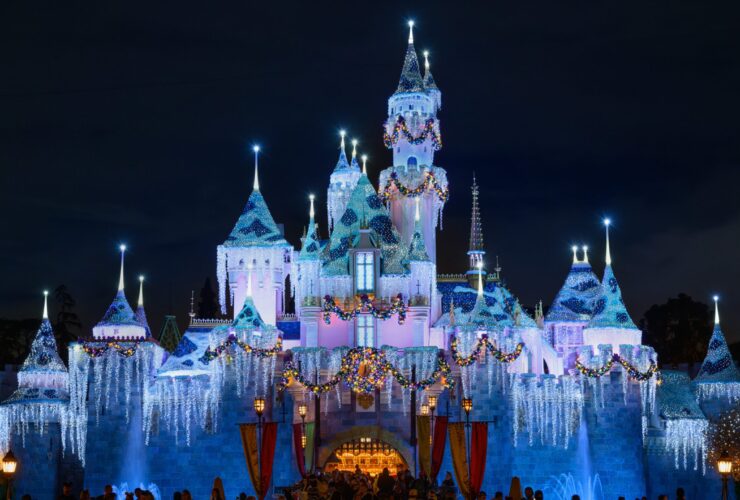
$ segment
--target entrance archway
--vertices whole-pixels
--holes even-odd
[[[359,467],[364,472],[374,476],[381,473],[386,467],[392,475],[409,468],[406,461],[401,453],[391,445],[376,438],[365,436],[345,442],[333,450],[325,462],[323,470],[329,474],[335,470],[353,472]]]
[[[333,462],[337,462],[338,458],[334,452],[341,449],[345,443],[361,443],[362,438],[369,438],[379,443],[381,452],[383,450],[382,445],[384,444],[388,446],[397,453],[400,457],[398,461],[403,467],[413,469],[413,450],[406,439],[402,436],[375,425],[363,425],[352,427],[336,432],[330,440],[323,442],[318,451],[318,456],[317,463],[325,467]],[[352,466],[352,471],[354,471],[354,466]]]

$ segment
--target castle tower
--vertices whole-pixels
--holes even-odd
[[[357,142],[353,140],[353,146],[352,163],[348,163],[345,147],[345,138],[346,134],[343,129],[340,133],[341,139],[339,157],[336,165],[330,177],[330,183],[327,193],[327,202],[328,224],[329,231],[332,231],[336,222],[341,218],[345,211],[351,195],[359,179],[361,173],[356,155],[356,148]]]
[[[410,246],[408,259],[411,276],[409,296],[414,298],[414,302],[422,304],[432,304],[436,290],[436,266],[429,258],[422,233],[422,226],[420,216],[420,199],[416,198],[415,229]]]
[[[301,309],[305,306],[315,306],[320,304],[320,254],[321,248],[318,235],[318,228],[315,222],[314,195],[310,195],[309,225],[305,238],[303,238],[301,250],[296,260],[297,273],[296,293],[295,297],[297,310]]]
[[[293,254],[293,248],[286,240],[274,220],[260,191],[258,175],[258,162],[259,146],[254,146],[255,168],[253,190],[240,216],[231,232],[222,245],[217,246],[217,275],[219,283],[219,298],[222,313],[227,314],[227,304],[226,290],[228,285],[234,317],[240,312],[247,295],[248,284],[253,287],[253,301],[267,324],[275,325],[277,318],[284,310],[285,279],[290,273]]]
[[[436,262],[436,228],[440,223],[441,213],[448,196],[448,184],[445,170],[434,165],[434,152],[441,148],[441,137],[437,113],[441,104],[441,93],[435,83],[428,65],[428,53],[426,53],[426,76],[422,77],[413,37],[413,22],[409,22],[410,31],[407,49],[398,86],[394,94],[388,99],[387,120],[385,124],[384,139],[385,146],[393,151],[393,165],[380,173],[380,192],[389,205],[393,222],[398,229],[404,242],[410,244],[415,229],[415,198],[421,198],[421,212],[422,230],[427,251],[432,262]]]

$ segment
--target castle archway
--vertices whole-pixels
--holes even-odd
[[[332,440],[322,446],[320,450],[318,463],[322,464],[323,471],[329,472],[333,470],[354,471],[357,466],[364,471],[374,475],[380,473],[386,466],[392,474],[413,467],[412,456],[412,450],[406,441],[400,438],[395,434],[375,426],[356,426],[334,436]]]

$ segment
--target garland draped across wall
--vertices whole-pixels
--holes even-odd
[[[414,136],[409,129],[404,116],[398,116],[391,135],[386,130],[384,133],[384,144],[388,149],[392,149],[402,135],[407,142],[413,145],[418,145],[423,143],[427,138],[431,136],[432,146],[436,152],[442,148],[441,135],[436,131],[434,118],[430,118],[425,121],[419,136]]]
[[[123,346],[118,340],[108,339],[100,339],[102,340],[84,341],[81,344],[82,349],[90,358],[96,358],[101,356],[111,349],[117,352],[121,357],[128,358],[132,357],[136,352],[139,346],[139,341],[133,341],[133,345]],[[126,344],[131,344],[127,340]],[[102,343],[105,345],[98,345]]]
[[[231,346],[235,345],[242,349],[247,354],[252,354],[262,358],[271,357],[276,356],[282,349],[282,338],[278,336],[274,346],[267,348],[256,348],[238,339],[235,334],[230,334],[227,339],[222,342],[213,349],[209,345],[204,354],[199,360],[207,364],[211,361],[223,355]]]
[[[478,341],[472,353],[467,356],[460,355],[457,348],[458,340],[456,336],[451,336],[450,348],[453,359],[458,366],[463,367],[469,366],[475,362],[477,358],[483,354],[486,350],[498,361],[504,363],[513,363],[521,354],[524,347],[524,343],[518,343],[514,351],[509,353],[505,353],[495,347],[493,343],[489,338],[487,334],[483,334]]]
[[[577,357],[575,365],[581,374],[591,378],[600,378],[611,370],[615,362],[620,364],[631,378],[637,381],[646,381],[655,375],[660,382],[660,376],[657,364],[652,360],[647,370],[642,372],[627,360],[615,352],[608,361],[600,367],[596,368],[589,368],[582,364]]]
[[[327,382],[315,384],[305,379],[292,361],[286,362],[279,388],[282,392],[292,378],[299,382],[310,392],[316,394],[327,393],[342,381],[353,391],[368,394],[374,393],[376,389],[382,388],[389,373],[403,388],[414,391],[424,390],[439,381],[447,388],[453,387],[453,381],[449,379],[450,367],[441,351],[438,355],[436,368],[428,378],[414,382],[404,375],[401,370],[391,364],[382,350],[369,347],[356,347],[351,349],[342,357],[340,369]]]
[[[331,313],[336,314],[338,318],[344,321],[348,321],[352,320],[361,313],[371,313],[373,317],[380,319],[384,321],[390,319],[394,314],[398,314],[398,323],[402,325],[405,321],[407,309],[400,292],[393,300],[389,309],[382,310],[375,307],[367,295],[360,296],[360,304],[352,310],[344,311],[337,305],[332,297],[328,295],[324,296],[323,311],[323,319],[326,324],[331,324]]]
[[[433,189],[439,200],[444,204],[449,198],[449,189],[440,185],[437,181],[433,173],[429,171],[425,171],[425,178],[416,188],[410,188],[402,184],[398,179],[397,173],[393,171],[379,195],[386,202],[392,195],[390,189],[393,185],[403,196],[414,198],[420,196],[429,189]]]

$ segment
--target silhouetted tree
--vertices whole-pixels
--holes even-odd
[[[9,364],[22,364],[30,350],[30,346],[40,325],[40,319],[32,318],[19,320],[5,319],[0,319],[0,342],[2,346],[0,350],[0,362],[2,365]]]
[[[59,309],[56,317],[56,321],[53,325],[55,336],[60,354],[63,360],[67,361],[67,348],[68,344],[76,340],[81,332],[82,324],[74,310],[76,305],[76,301],[71,295],[66,286],[62,284],[54,290],[54,297]]]
[[[656,350],[661,364],[700,363],[706,354],[707,346],[712,330],[712,317],[710,309],[706,304],[695,301],[686,294],[680,293],[677,298],[670,298],[665,304],[653,305],[644,315],[641,325],[644,334],[643,343],[653,346]]]
[[[216,299],[216,295],[211,285],[210,277],[207,277],[203,286],[200,291],[200,296],[198,306],[198,317],[208,319],[217,317],[219,313],[218,303]]]

